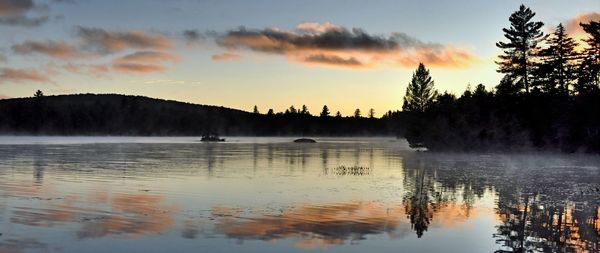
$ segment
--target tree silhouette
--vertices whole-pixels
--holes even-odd
[[[368,113],[369,118],[373,119],[374,117],[375,119],[375,110],[372,108],[371,108]]]
[[[328,117],[330,114],[330,112],[327,106],[328,105],[324,105],[321,113],[320,114],[321,117]]]
[[[340,111],[337,111],[335,117],[337,118],[341,118],[342,116]]]
[[[301,109],[300,113],[304,115],[309,115],[310,113],[308,110],[307,106],[306,105],[302,105],[302,109]]]
[[[519,89],[524,88],[526,93],[529,93],[530,87],[531,71],[533,67],[533,57],[537,54],[538,48],[537,43],[544,39],[544,35],[541,29],[544,23],[531,21],[536,14],[522,4],[518,11],[514,12],[509,19],[511,24],[510,28],[504,28],[504,35],[510,42],[497,42],[496,46],[503,50],[503,55],[499,55],[500,61],[495,62],[499,65],[498,72],[505,74],[509,77],[511,82],[517,85]]]
[[[255,105],[253,109],[253,113],[258,114],[260,113],[257,106]]]
[[[583,59],[579,73],[578,91],[583,92],[593,89],[597,89],[600,88],[600,22],[591,21],[590,23],[580,23],[580,24],[584,31],[588,34],[588,38],[584,39],[584,42],[586,42],[587,46],[583,52]]]
[[[356,118],[360,118],[361,116],[361,112],[359,108],[357,108],[354,113],[354,117]]]
[[[437,95],[437,91],[433,88],[434,82],[429,74],[429,70],[426,69],[423,63],[420,63],[416,71],[413,73],[411,81],[407,87],[403,105],[403,111],[423,112],[429,107],[433,104]]]
[[[270,108],[267,113],[268,116],[270,116],[274,115],[274,110]]]
[[[288,113],[292,114],[296,114],[298,112],[294,106],[293,105],[288,109]]]
[[[37,90],[34,94],[34,97],[39,98],[44,97],[44,95],[42,91],[41,90]]]
[[[574,39],[573,39],[566,34],[563,25],[559,24],[555,30],[547,40],[548,47],[541,50],[539,54],[541,60],[536,71],[538,82],[541,82],[545,91],[550,92],[554,92],[556,88],[563,94],[569,94],[569,86],[574,84],[577,78],[577,63],[578,53],[574,50],[577,45]]]

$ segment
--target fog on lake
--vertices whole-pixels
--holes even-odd
[[[190,252],[303,252],[307,251],[352,252],[598,252],[600,245],[600,159],[597,155],[565,154],[461,154],[416,152],[408,148],[406,141],[392,138],[317,138],[317,143],[292,143],[293,138],[229,138],[223,143],[201,143],[197,137],[0,137],[0,252],[108,252]]]

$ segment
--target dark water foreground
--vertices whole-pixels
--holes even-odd
[[[600,245],[600,158],[596,156],[568,155],[523,155],[435,154],[410,152],[405,142],[392,139],[319,139],[317,144],[290,143],[292,139],[270,139],[228,138],[229,143],[200,143],[191,138],[20,138],[0,137],[0,252],[301,252],[310,251],[347,252],[518,252],[522,249],[528,252],[598,252]]]

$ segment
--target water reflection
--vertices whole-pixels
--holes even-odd
[[[212,246],[213,251],[263,252],[273,246],[288,252],[316,249],[338,252],[365,252],[377,242],[381,252],[393,251],[399,247],[412,251],[447,252],[597,252],[600,247],[600,159],[596,156],[435,154],[409,152],[402,141],[383,139],[340,140],[326,139],[314,145],[300,145],[279,141],[252,142],[243,139],[238,143],[100,143],[61,145],[0,145],[0,252],[81,251],[77,245],[107,240],[116,251],[134,247],[143,251],[158,251],[158,244],[180,252],[196,251],[190,241]]]

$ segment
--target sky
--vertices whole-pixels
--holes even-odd
[[[362,0],[143,0],[0,0],[0,99],[31,96],[38,89],[49,95],[84,93],[113,93],[146,96],[202,104],[219,105],[249,111],[256,105],[263,114],[270,108],[280,112],[292,105],[298,108],[305,104],[313,114],[318,114],[324,105],[345,115],[351,115],[357,107],[366,112],[372,107],[378,116],[390,110],[400,110],[407,83],[420,61],[429,69],[438,90],[461,94],[469,84],[472,88],[480,83],[492,89],[502,77],[496,70],[495,60],[500,52],[494,43],[504,41],[502,28],[509,26],[508,17],[523,3],[537,13],[534,19],[545,23],[544,31],[548,32],[561,22],[573,37],[580,39],[586,37],[577,23],[600,19],[600,0],[491,1],[469,0],[439,1]]]

